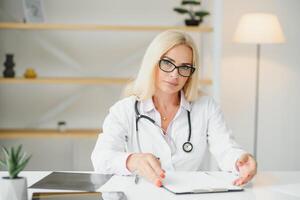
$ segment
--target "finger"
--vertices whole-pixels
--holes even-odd
[[[235,180],[233,184],[236,185],[241,185],[245,184],[250,181],[253,177],[253,175],[249,174],[245,177],[241,177]]]
[[[234,185],[238,185],[237,182],[239,181],[239,177],[238,179],[235,179],[232,184]]]
[[[234,182],[235,185],[240,185],[240,184],[245,178],[249,176],[249,173],[245,172],[241,172],[239,175],[239,179],[238,177]]]
[[[241,165],[247,162],[249,158],[249,155],[247,154],[243,154],[239,159],[237,164],[240,165]]]
[[[246,165],[241,168],[240,169],[240,177],[245,177],[249,174],[254,176],[257,172],[256,166],[248,165]]]
[[[145,164],[142,169],[142,172],[145,177],[154,184],[159,187],[161,187],[162,183],[159,177],[155,172],[148,162],[146,163]]]
[[[238,183],[241,185],[243,185],[247,183],[251,180],[251,176],[249,176],[245,178],[241,178],[240,182]]]
[[[157,158],[149,157],[148,162],[149,162],[151,167],[152,167],[156,174],[162,178],[165,178],[165,176],[164,172],[161,167],[161,163],[160,162]]]
[[[257,167],[257,163],[255,159],[252,157],[250,157],[249,162],[251,163],[249,164],[252,169],[255,169],[256,172]]]
[[[233,184],[239,186],[243,184],[244,180],[241,178],[239,178],[235,180]]]
[[[246,165],[249,165],[249,162],[250,158],[249,160],[249,155],[245,154],[243,154],[239,160],[238,160],[236,164],[238,171],[240,171],[240,168]]]

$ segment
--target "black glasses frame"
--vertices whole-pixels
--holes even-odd
[[[192,76],[193,72],[194,74],[195,68],[196,67],[190,66],[177,66],[173,63],[170,61],[166,59],[160,59],[159,62],[159,68],[163,71],[169,73],[173,72],[176,68],[178,73],[178,74],[184,77],[188,77]],[[163,61],[166,62],[167,62],[174,66],[174,68],[173,69],[169,71],[162,69],[161,64]],[[186,76],[181,74],[179,69],[181,68],[190,68],[191,70],[191,72],[189,76]]]

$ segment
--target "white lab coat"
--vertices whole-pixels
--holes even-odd
[[[164,135],[161,129],[153,124],[149,121],[143,118],[139,120],[139,136],[142,153],[151,153],[160,158],[163,170],[199,171],[207,148],[215,158],[221,170],[228,171],[236,171],[235,163],[240,156],[245,152],[232,138],[231,131],[226,125],[220,106],[210,97],[206,96],[202,96],[196,101],[189,103],[185,98],[182,91],[181,96],[180,106],[174,118],[170,123],[166,135]],[[139,152],[137,144],[136,133],[136,116],[134,106],[137,97],[132,96],[123,99],[114,104],[110,109],[110,111],[104,121],[102,134],[100,134],[91,157],[94,168],[96,172],[107,174],[130,175],[130,171],[126,167],[126,161],[128,156],[132,153]],[[152,99],[141,101],[138,105],[139,112],[152,118],[160,125],[161,120],[159,112],[155,108]],[[188,119],[186,110],[190,111],[192,128],[191,141],[193,145],[193,150],[189,153],[184,152],[182,148],[183,143],[187,141],[188,135]],[[128,136],[128,142],[124,139]]]

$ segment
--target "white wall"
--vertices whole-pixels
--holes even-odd
[[[203,51],[205,72],[204,77],[214,77],[214,95],[221,103],[227,121],[232,129],[237,141],[249,151],[253,152],[254,103],[255,85],[255,46],[236,44],[231,41],[238,21],[242,14],[248,12],[267,11],[277,15],[281,23],[287,39],[286,43],[282,45],[263,45],[261,53],[261,71],[258,158],[260,169],[272,170],[291,169],[300,169],[300,161],[296,159],[299,149],[296,145],[300,143],[299,129],[300,123],[298,116],[300,97],[298,86],[299,82],[299,29],[296,22],[299,17],[300,0],[283,1],[277,0],[255,0],[251,1],[231,0],[205,1],[204,5],[210,9],[217,12],[213,17],[208,19],[216,31],[212,34],[204,35]],[[15,53],[17,75],[21,76],[27,67],[35,67],[40,76],[63,76],[67,75],[78,76],[108,75],[113,76],[129,76],[135,74],[147,45],[157,33],[114,32],[42,31],[2,31],[0,33],[0,63],[3,63],[6,51]],[[121,86],[83,86],[41,85],[37,86],[23,85],[10,86],[0,85],[0,128],[23,127],[55,128],[57,120],[66,120],[71,128],[100,128],[109,106],[120,97]],[[46,15],[49,22],[92,23],[106,24],[123,24],[178,25],[182,23],[183,17],[174,13],[172,9],[179,1],[170,0],[160,1],[140,1],[136,0],[124,1],[104,1],[100,0],[86,1],[63,0],[57,1],[45,0]],[[56,140],[50,139],[35,139],[31,141],[26,140],[0,141],[0,144],[13,144],[22,142],[29,153],[40,151],[33,159],[29,166],[31,170],[38,165],[40,169],[57,170],[86,170],[91,168],[88,153],[92,148],[94,141],[89,139],[79,141],[75,139]],[[50,144],[55,144],[54,156],[50,157],[51,164],[44,163],[39,164],[45,153],[53,148]],[[3,13],[4,2],[13,2],[9,0],[2,0],[0,4],[0,14],[2,21],[7,17],[7,13]],[[9,8],[15,11],[18,9],[9,4]],[[103,98],[102,94],[109,94],[109,98]]]
[[[233,130],[238,141],[250,151],[253,152],[254,116],[254,105],[255,85],[256,49],[255,45],[236,44],[232,42],[232,38],[239,19],[245,12],[270,12],[277,15],[281,24],[287,40],[285,44],[279,45],[262,45],[261,52],[260,100],[259,104],[258,157],[259,168],[263,170],[288,170],[292,169],[296,170],[300,169],[299,151],[300,137],[300,119],[298,115],[300,112],[300,91],[298,86],[300,85],[300,69],[299,65],[300,61],[299,53],[300,47],[300,29],[297,21],[299,18],[300,1],[296,0],[283,1],[277,0],[255,0],[251,1],[227,0],[224,4],[224,17],[223,52],[221,78],[221,101],[226,118]]]
[[[35,68],[39,76],[96,76],[129,77],[136,74],[146,48],[150,42],[158,33],[157,31],[143,32],[127,31],[123,32],[105,31],[40,31],[0,30],[0,63],[4,62],[4,57],[7,52],[15,54],[15,69],[17,76],[22,76],[26,68],[31,67]],[[68,128],[81,128],[100,129],[110,106],[120,98],[123,86],[103,85],[88,86],[72,85],[6,85],[0,84],[0,128],[56,128],[57,121],[66,120]],[[127,1],[117,0],[91,0],[87,1],[77,0],[43,0],[47,22],[60,23],[79,23],[121,25],[183,25],[184,16],[179,15],[173,11],[174,7],[179,5],[180,0],[148,1],[131,0]],[[34,154],[27,169],[54,170],[91,170],[90,156],[95,140],[87,139],[80,140],[67,138],[59,139],[38,138],[34,139],[1,140],[0,144],[13,145],[23,142],[25,151]],[[20,9],[21,0],[0,0],[0,21],[13,21],[21,18]],[[200,46],[200,33],[191,33]],[[211,40],[209,34],[203,36],[205,40]],[[209,76],[210,70],[206,70],[204,77]],[[202,53],[206,58],[209,54],[207,51]],[[210,61],[202,60],[208,65]]]

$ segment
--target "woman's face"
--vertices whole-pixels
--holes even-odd
[[[189,77],[185,77],[179,74],[177,68],[175,69],[171,72],[166,72],[162,70],[157,65],[156,70],[156,79],[155,83],[156,89],[168,94],[172,94],[177,93],[183,88]],[[188,46],[184,44],[180,44],[182,45],[177,45],[172,48],[160,58],[167,61],[165,63],[169,64],[171,68],[173,64],[177,66],[193,66],[193,54],[192,49]],[[168,63],[171,62],[172,64]]]

